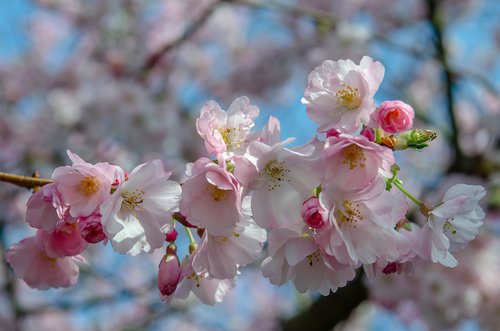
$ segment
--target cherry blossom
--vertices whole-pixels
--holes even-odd
[[[124,254],[137,255],[142,251],[149,252],[161,247],[165,240],[165,235],[173,226],[170,214],[177,209],[181,191],[180,184],[167,180],[170,174],[165,172],[161,160],[156,160],[137,166],[130,174],[127,181],[121,182],[114,193],[101,205],[100,211],[102,215],[101,221],[106,235],[117,252]]]
[[[20,242],[10,247],[6,254],[6,260],[11,266],[17,276],[21,278],[31,287],[39,289],[58,288],[60,287],[65,288],[72,286],[76,283],[79,275],[79,269],[78,264],[84,261],[81,257],[77,256],[71,257],[55,257],[48,255],[44,249],[41,237],[37,236],[25,238]]]
[[[196,126],[199,134],[204,139],[206,148],[209,153],[218,154],[225,152],[235,152],[241,154],[245,149],[251,139],[247,138],[254,124],[254,120],[259,115],[259,110],[256,106],[252,105],[247,97],[242,97],[235,99],[225,113],[215,101],[210,101],[206,103],[202,109],[199,117],[196,122]]]
[[[445,194],[442,203],[429,211],[429,218],[422,230],[420,246],[420,256],[435,263],[440,263],[449,267],[454,267],[459,263],[450,252],[457,251],[463,249],[467,243],[475,238],[482,224],[482,220],[485,216],[484,212],[477,202],[487,194],[483,186],[473,185],[458,184],[451,187]]]
[[[307,113],[311,119],[321,126],[317,129],[321,132],[334,128],[342,132],[352,133],[359,129],[361,125],[369,123],[371,114],[376,110],[373,98],[384,76],[384,65],[366,56],[361,59],[360,65],[356,65],[352,60],[324,61],[321,66],[317,67],[309,74],[307,87],[302,101],[307,107]]]
[[[206,158],[202,158],[193,163],[189,173],[190,176],[183,185],[180,206],[181,213],[186,216],[188,223],[205,228],[213,235],[224,235],[231,233],[236,223],[243,218],[242,212],[241,187],[236,178],[228,171],[224,168],[225,164],[220,165],[213,162]]]

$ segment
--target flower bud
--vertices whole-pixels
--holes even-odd
[[[179,260],[176,254],[176,248],[175,244],[170,244],[167,249],[167,252],[162,258],[159,265],[158,276],[157,284],[160,291],[161,295],[166,296],[172,295],[175,291],[179,282],[180,282],[181,270]]]
[[[340,136],[340,132],[335,129],[331,128],[333,129],[329,129],[326,133],[326,136],[327,138],[332,137],[338,137]]]
[[[372,128],[366,127],[360,132],[360,135],[364,136],[370,141],[375,141],[376,137],[375,131]]]
[[[178,235],[178,233],[174,227],[172,230],[165,234],[165,240],[169,242],[173,242],[177,239]]]
[[[374,115],[376,121],[380,127],[385,131],[391,133],[396,133],[408,130],[413,126],[414,110],[410,105],[398,100],[394,101],[386,101],[381,104],[376,111]]]
[[[398,272],[398,271],[400,268],[400,267],[399,263],[395,262],[394,262],[387,264],[385,268],[381,271],[385,274],[390,274]]]
[[[325,225],[328,218],[326,209],[322,208],[317,197],[312,197],[305,201],[302,207],[301,214],[305,223],[310,227],[317,229],[321,228]]]
[[[417,129],[409,131],[400,134],[397,138],[396,144],[393,149],[396,150],[403,150],[409,148],[418,149],[422,149],[428,146],[427,142],[434,140],[438,136],[435,132],[431,130],[426,130]]]
[[[94,244],[102,241],[106,239],[107,237],[103,230],[101,222],[101,215],[96,214],[92,214],[91,216],[85,217],[80,218],[79,223],[79,227],[80,233],[82,237],[86,242]]]

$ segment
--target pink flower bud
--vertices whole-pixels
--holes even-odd
[[[82,237],[86,242],[94,244],[102,241],[106,239],[107,237],[103,230],[101,222],[101,215],[97,214],[92,214],[91,216],[85,217],[80,218],[79,225],[80,233]]]
[[[399,100],[393,101],[386,101],[382,103],[374,114],[375,115],[375,119],[379,126],[385,131],[389,133],[395,133],[404,131],[409,129],[412,127],[414,115],[414,111],[411,106]]]
[[[175,244],[170,244],[167,249],[167,253],[163,257],[159,265],[158,276],[157,284],[159,289],[162,296],[168,296],[172,295],[175,291],[179,282],[180,282],[181,270],[180,264],[178,258],[176,254],[176,248]]]
[[[326,132],[326,136],[327,138],[330,137],[338,137],[340,136],[340,132],[335,129],[330,129]]]
[[[375,141],[376,137],[375,132],[372,128],[366,127],[361,131],[360,135],[365,136],[370,141]]]
[[[327,211],[323,208],[322,208],[317,197],[312,197],[307,200],[303,203],[301,214],[305,223],[310,227],[317,229],[322,228],[326,223],[327,218],[328,220]]]
[[[177,239],[178,235],[178,232],[177,232],[174,227],[172,230],[167,233],[166,232],[165,240],[169,242],[173,242]]]
[[[396,273],[400,268],[400,267],[399,263],[395,262],[393,262],[388,264],[387,264],[385,268],[381,271],[385,274],[389,274]]]

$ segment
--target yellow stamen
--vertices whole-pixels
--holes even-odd
[[[344,88],[340,89],[336,92],[337,102],[337,106],[342,110],[354,110],[358,108],[361,104],[361,99],[358,88],[353,88],[347,84]]]
[[[100,189],[101,185],[97,177],[95,176],[88,176],[83,179],[82,179],[78,188],[79,191],[83,193],[83,195],[87,196],[87,197],[92,195],[98,191]]]
[[[366,166],[365,161],[366,161],[366,157],[364,155],[363,149],[355,144],[351,144],[343,149],[341,152],[343,159],[342,163],[344,164],[348,164],[349,165],[349,169],[351,170],[359,166],[360,168],[364,168]]]

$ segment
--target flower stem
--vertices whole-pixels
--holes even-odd
[[[411,200],[418,206],[421,207],[424,205],[424,202],[420,200],[415,197],[410,193],[402,186],[402,182],[398,179],[396,179],[392,181],[392,184],[395,186],[402,192]]]
[[[33,188],[42,186],[54,182],[50,179],[40,178],[28,176],[21,176],[4,172],[0,172],[0,181],[7,182],[19,186],[27,188]]]
[[[185,227],[186,234],[188,235],[190,241],[190,245],[196,245],[196,242],[189,227]]]

